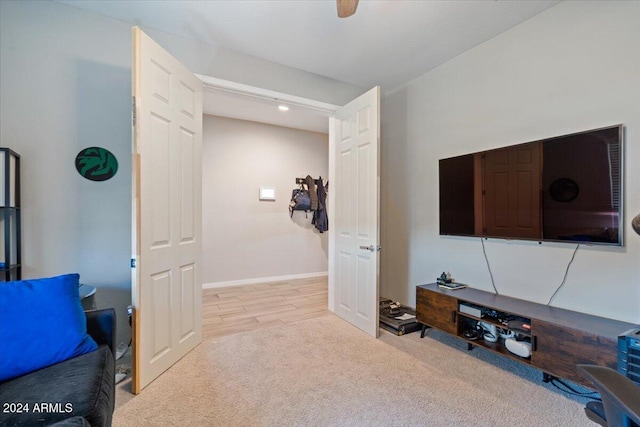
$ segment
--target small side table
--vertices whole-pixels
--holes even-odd
[[[82,305],[84,310],[96,310],[97,308],[95,301],[95,295],[97,290],[94,286],[83,284],[79,285],[79,293],[81,300]]]

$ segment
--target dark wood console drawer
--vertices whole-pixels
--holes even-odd
[[[617,343],[615,339],[596,335],[583,331],[566,327],[561,327],[556,324],[534,319],[532,319],[531,327],[532,339],[532,354],[531,361],[533,365],[543,371],[558,376],[592,387],[588,381],[577,371],[576,364],[590,364],[609,367],[617,370]]]
[[[458,302],[457,298],[423,289],[417,287],[416,315],[418,322],[441,330],[453,334],[457,334],[457,309]]]

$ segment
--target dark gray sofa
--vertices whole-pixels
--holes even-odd
[[[0,384],[0,403],[7,408],[0,408],[0,427],[24,426],[79,425],[96,427],[111,426],[115,400],[115,359],[114,348],[116,319],[115,310],[111,308],[85,312],[87,319],[87,331],[99,345],[97,350],[33,372]],[[20,408],[24,410],[20,413],[15,411]],[[13,403],[17,405],[8,406]]]

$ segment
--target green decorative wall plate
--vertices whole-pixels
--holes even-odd
[[[100,147],[90,147],[84,149],[77,154],[75,161],[75,165],[78,172],[85,178],[94,181],[104,181],[110,179],[117,173],[118,167],[118,162],[114,155],[109,151]]]

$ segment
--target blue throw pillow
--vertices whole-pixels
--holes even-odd
[[[86,317],[79,298],[79,274],[69,274],[56,277],[0,283],[0,382],[5,381],[97,349],[97,344],[86,332]]]

